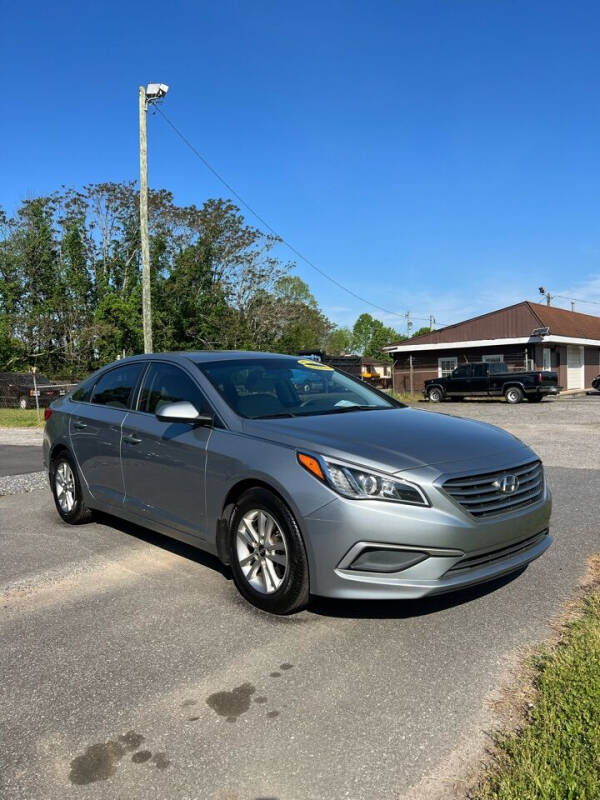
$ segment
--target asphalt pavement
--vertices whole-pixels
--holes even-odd
[[[0,477],[31,473],[41,471],[43,468],[41,447],[28,445],[8,445],[0,444]]]
[[[0,795],[4,800],[137,798],[155,800],[320,800],[448,797],[453,755],[477,755],[495,718],[489,701],[521,650],[549,635],[551,622],[576,588],[588,556],[600,550],[597,519],[599,403],[575,405],[563,413],[559,404],[513,407],[509,425],[548,459],[548,478],[554,494],[553,548],[518,576],[466,592],[423,601],[362,603],[314,600],[307,612],[281,619],[257,611],[245,603],[216,559],[160,535],[107,517],[73,528],[59,521],[47,490],[0,498],[0,649]],[[489,410],[453,403],[450,411],[492,420],[499,407]],[[560,425],[580,426],[579,434],[561,438]]]

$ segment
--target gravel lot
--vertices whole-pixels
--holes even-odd
[[[460,594],[411,603],[340,603],[316,599],[308,610],[291,618],[274,618],[252,609],[239,598],[226,573],[213,558],[148,531],[106,517],[73,529],[59,522],[47,489],[0,498],[0,533],[2,537],[0,641],[0,796],[5,800],[67,800],[71,798],[163,800],[316,800],[450,797],[450,786],[464,761],[478,755],[496,718],[490,701],[521,649],[548,636],[551,622],[576,587],[588,556],[599,549],[597,517],[600,399],[594,397],[511,407],[498,403],[449,403],[424,409],[493,421],[528,442],[544,457],[555,500],[553,523],[554,546],[519,577]]]

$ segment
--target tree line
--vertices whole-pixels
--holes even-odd
[[[143,351],[141,267],[138,193],[133,182],[91,184],[80,190],[66,187],[50,195],[24,200],[12,218],[0,210],[0,370],[27,370],[34,362],[42,373],[72,381],[123,354],[127,355]],[[150,246],[154,350],[237,349],[292,353],[313,348],[336,354],[355,352],[372,357],[386,356],[381,347],[403,337],[368,314],[360,315],[353,329],[336,327],[323,313],[306,283],[292,274],[293,264],[278,257],[278,239],[248,224],[236,206],[226,199],[208,199],[201,207],[176,205],[170,192],[160,189],[149,194]]]

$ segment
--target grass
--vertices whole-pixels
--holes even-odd
[[[39,424],[36,409],[30,409],[0,408],[0,428],[15,427],[42,427],[44,423],[44,410],[40,408],[40,417],[41,421]]]
[[[597,578],[595,589],[578,602],[574,619],[565,624],[558,643],[538,651],[532,662],[536,695],[522,727],[514,732],[497,735],[494,761],[478,790],[470,795],[475,800],[598,800],[600,796],[600,578]],[[600,559],[595,573],[600,576]]]
[[[399,393],[390,391],[389,394],[397,400],[404,403],[411,404],[415,404],[423,401],[423,395],[419,393],[401,392]]]

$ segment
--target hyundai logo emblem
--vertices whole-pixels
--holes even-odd
[[[494,481],[492,485],[500,492],[504,494],[512,494],[519,488],[519,480],[517,476],[512,474],[508,474]]]

